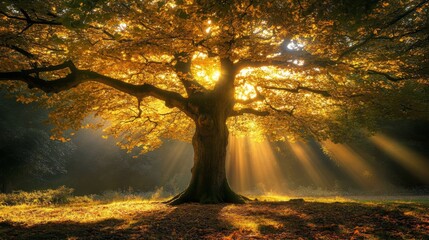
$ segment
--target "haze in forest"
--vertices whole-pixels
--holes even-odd
[[[168,141],[159,149],[136,158],[117,147],[114,140],[102,138],[102,132],[91,130],[81,130],[67,143],[49,140],[50,126],[46,122],[47,112],[33,104],[23,105],[3,95],[0,102],[0,130],[3,134],[0,140],[2,192],[10,192],[20,190],[30,191],[39,189],[54,188],[65,185],[74,189],[76,194],[101,194],[111,191],[130,193],[154,192],[161,189],[166,196],[176,194],[186,187],[191,176],[192,158],[192,146],[186,142]],[[428,192],[429,182],[429,148],[429,127],[425,121],[392,122],[383,129],[381,136],[388,139],[387,144],[398,144],[390,149],[406,155],[411,159],[402,159],[370,141],[355,141],[338,149],[345,154],[336,158],[324,154],[320,144],[314,141],[285,144],[281,143],[253,142],[238,138],[230,141],[231,149],[242,149],[238,151],[231,151],[227,163],[228,177],[234,190],[253,195],[275,194],[286,195],[329,195],[354,194],[367,195],[422,194]],[[50,164],[53,169],[49,172],[33,167],[39,164]],[[422,164],[413,169],[413,164],[418,164]],[[30,139],[37,139],[34,143]]]

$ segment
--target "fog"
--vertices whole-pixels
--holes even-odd
[[[264,194],[268,192],[272,193],[289,194],[301,192],[338,192],[380,194],[409,191],[416,193],[426,192],[429,187],[429,126],[427,122],[409,121],[387,123],[380,133],[374,137],[340,145],[329,142],[319,143],[312,141],[294,143],[268,142],[255,143],[245,138],[230,138],[226,168],[229,182],[234,190],[244,193]],[[148,192],[160,189],[170,194],[175,194],[186,188],[191,176],[193,150],[190,144],[181,142],[165,140],[165,144],[157,150],[135,158],[117,147],[113,138],[103,139],[101,131],[89,130],[80,130],[66,143],[49,140],[51,126],[46,123],[47,111],[39,108],[34,104],[23,105],[3,96],[0,101],[0,179],[3,192],[52,188],[64,185],[75,189],[75,194],[100,194],[107,191]]]

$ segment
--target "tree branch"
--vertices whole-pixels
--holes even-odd
[[[424,0],[420,2],[420,3],[404,12],[404,13],[389,21],[382,26],[381,25],[381,30],[385,29],[395,24],[402,19],[422,6],[428,2],[428,0]],[[337,59],[337,61],[339,61],[348,55],[365,45],[371,40],[375,38],[376,35],[373,33],[371,33],[364,39],[360,42],[354,45],[347,49],[342,53],[340,55]]]
[[[367,73],[373,75],[380,75],[391,81],[395,82],[407,79],[411,79],[409,78],[399,77],[391,76],[390,74],[386,73],[373,70],[368,70]]]
[[[427,78],[429,75],[425,72],[420,73],[416,71],[409,72],[407,73],[411,75],[406,76],[398,77],[388,73],[375,70],[367,70],[366,68],[357,66],[350,65],[346,65],[348,66],[352,69],[359,72],[359,74],[377,75],[385,77],[388,80],[395,82],[406,80],[416,79],[423,78]]]
[[[267,111],[261,111],[250,108],[244,108],[242,109],[236,110],[232,110],[232,111],[229,116],[231,117],[235,116],[239,116],[245,114],[252,114],[258,116],[268,116],[269,114],[269,112]]]
[[[271,86],[258,86],[265,89],[278,90],[285,91],[293,93],[299,93],[301,90],[313,93],[320,95],[324,97],[332,97],[332,95],[327,91],[326,90],[314,89],[307,87],[299,86],[295,88],[287,88]]]
[[[354,45],[347,49],[341,54],[340,55],[337,59],[337,61],[339,61],[351,53],[368,43],[375,35],[372,32],[367,38],[360,42]]]
[[[28,58],[33,59],[31,58],[35,58],[35,55],[19,47],[14,45],[4,44],[5,45],[0,45],[1,46],[6,47],[15,51],[23,55]]]
[[[285,61],[281,61],[269,59],[262,61],[248,60],[245,59],[241,60],[236,63],[235,64],[238,73],[241,69],[248,67],[255,67],[253,68],[268,66],[287,67],[293,66],[295,65],[291,62]]]
[[[265,100],[265,97],[261,95],[257,95],[256,97],[244,100],[242,99],[234,99],[235,103],[244,104],[249,104],[259,101]]]
[[[190,96],[196,93],[206,91],[206,90],[202,85],[195,81],[192,75],[191,71],[191,67],[192,57],[189,53],[182,52],[174,55],[174,60],[175,58],[176,63],[173,65],[175,70],[187,93],[189,97]]]
[[[390,21],[386,23],[385,27],[391,26],[392,25],[396,23],[407,16],[411,13],[415,11],[422,6],[427,3],[428,3],[429,0],[424,0],[422,1],[413,7],[410,8],[402,14],[398,16]]]
[[[256,96],[252,98],[244,100],[242,99],[234,99],[235,103],[244,104],[248,104],[260,101],[265,100],[265,96],[259,92],[257,88],[254,87],[255,93],[256,91]]]
[[[233,94],[235,77],[237,72],[237,70],[236,66],[231,60],[229,57],[224,57],[220,59],[221,67],[221,76],[218,82],[216,83],[215,88],[216,89],[220,91],[222,91],[226,94]]]
[[[128,83],[88,70],[79,70],[70,60],[61,64],[52,66],[25,70],[18,72],[4,72],[0,73],[0,81],[20,81],[26,83],[30,89],[33,88],[37,88],[47,93],[56,93],[74,88],[85,82],[97,82],[111,87],[122,92],[132,95],[140,99],[151,96],[158,99],[164,101],[166,106],[171,108],[176,107],[191,116],[192,114],[187,108],[187,99],[183,97],[178,93],[158,88],[149,84],[136,85]],[[68,68],[71,73],[64,77],[54,80],[45,80],[38,77],[38,73],[44,73],[59,70],[63,70]]]
[[[20,8],[19,11],[25,16],[23,17],[19,17],[11,15],[8,14],[3,11],[0,11],[0,13],[10,19],[12,19],[24,21],[28,24],[27,25],[21,32],[23,32],[25,31],[33,25],[35,24],[48,25],[54,25],[56,26],[63,25],[62,23],[54,20],[48,20],[42,19],[36,18],[38,19],[32,19],[29,15],[24,9]]]
[[[269,103],[270,102],[265,101],[265,104],[271,109],[278,113],[284,113],[292,117],[294,117],[293,112],[294,114],[295,108],[294,106],[292,109],[293,110],[283,110],[276,108]]]
[[[237,73],[242,69],[248,67],[258,68],[259,67],[272,66],[276,67],[301,68],[310,66],[317,67],[323,67],[334,66],[339,63],[329,59],[324,59],[310,54],[306,52],[306,54],[299,56],[291,55],[289,59],[284,59],[280,60],[272,59],[268,58],[260,61],[247,59],[240,60],[239,62],[235,63],[235,69]],[[304,65],[300,65],[293,62],[297,60],[304,60]],[[287,57],[285,54],[283,57]]]

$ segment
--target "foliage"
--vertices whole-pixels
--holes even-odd
[[[163,201],[172,196],[171,193],[166,193],[162,187],[158,188],[153,191],[145,192],[135,192],[131,189],[127,191],[106,191],[98,195],[93,194],[91,195],[73,196],[74,189],[65,186],[61,186],[55,189],[38,190],[30,192],[22,191],[17,191],[7,194],[0,194],[0,206],[29,205],[39,205],[43,206],[63,204],[88,204],[107,203],[129,201]]]
[[[68,203],[72,195],[73,189],[65,187],[66,186],[62,186],[56,189],[51,189],[29,192],[19,191],[9,194],[0,194],[0,205],[4,205],[8,206],[25,204],[28,205],[44,205],[59,204],[63,204]]]
[[[161,187],[154,190],[155,191],[143,192],[133,192],[132,190],[124,191],[106,191],[99,195],[94,195],[93,198],[94,199],[98,201],[107,202],[115,202],[126,201],[141,200],[156,201],[165,200],[170,197],[171,197],[171,193],[168,193],[164,191],[163,187]]]
[[[141,147],[143,153],[159,146],[164,138],[190,140],[196,120],[202,109],[195,112],[194,105],[206,108],[210,106],[198,98],[198,94],[215,94],[214,90],[228,85],[223,93],[231,98],[225,106],[230,130],[234,135],[251,135],[254,139],[267,137],[271,140],[286,140],[310,135],[320,140],[328,138],[339,141],[374,132],[385,118],[428,118],[428,4],[427,0],[343,1],[324,0],[216,1],[194,0],[130,1],[8,1],[0,1],[1,80],[19,80],[2,84],[22,102],[38,101],[51,109],[50,120],[56,127],[54,134],[57,139],[68,140],[66,129],[105,126],[104,132],[118,138],[119,145],[130,151],[135,147]],[[58,67],[43,68],[54,65]]]

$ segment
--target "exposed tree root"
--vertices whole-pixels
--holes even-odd
[[[187,187],[189,188],[183,192],[182,192],[171,199],[165,202],[166,203],[172,205],[177,205],[185,203],[194,202],[205,204],[229,203],[242,204],[246,201],[252,201],[252,200],[244,196],[238,194],[231,190],[228,184],[225,184],[219,192],[206,192],[197,194],[197,191],[191,186]]]

